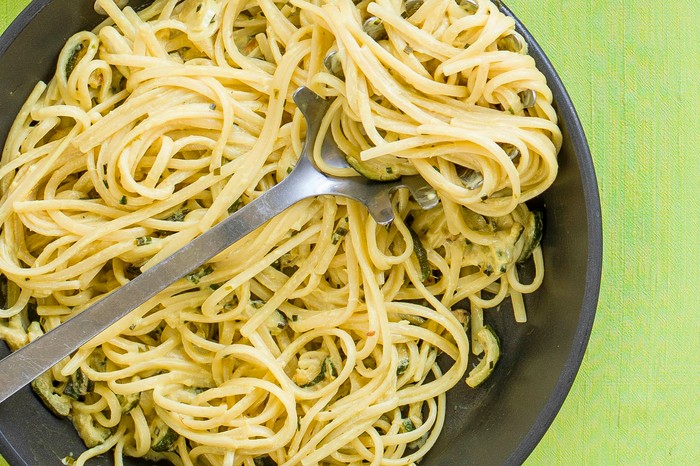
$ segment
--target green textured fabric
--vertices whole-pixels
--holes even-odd
[[[696,0],[677,0],[657,3],[639,0],[507,0],[507,4],[527,26],[554,63],[577,108],[588,137],[600,185],[604,227],[604,268],[600,303],[587,354],[571,392],[549,431],[528,460],[526,465],[575,464],[641,464],[700,465],[700,300],[692,293],[700,287],[700,154],[700,29],[697,25],[700,7]],[[0,5],[0,29],[4,29],[29,0],[1,0]]]

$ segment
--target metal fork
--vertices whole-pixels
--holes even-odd
[[[307,122],[307,135],[302,155],[297,165],[287,178],[173,254],[69,320],[0,361],[0,372],[2,379],[0,386],[0,402],[4,401],[21,388],[171,284],[199,267],[225,249],[299,201],[321,195],[335,195],[347,197],[363,203],[376,221],[381,224],[389,224],[394,218],[390,194],[401,187],[408,188],[422,209],[434,207],[438,201],[437,193],[419,176],[405,176],[395,181],[385,182],[372,181],[360,176],[343,178],[330,176],[319,171],[312,160],[313,145],[316,140],[321,122],[331,103],[303,86],[294,93],[294,100]],[[321,153],[326,162],[337,167],[347,167],[344,156],[329,134],[325,136]]]

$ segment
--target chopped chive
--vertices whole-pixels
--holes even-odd
[[[126,196],[122,196],[121,200],[120,198],[120,203],[121,205],[125,205],[127,204],[127,200]]]
[[[186,208],[184,208],[177,211],[168,217],[163,220],[167,221],[180,222],[184,221],[185,216],[190,212],[190,210]]]
[[[152,243],[152,238],[149,236],[142,236],[144,237],[140,237],[136,238],[136,245],[138,246],[142,246],[147,245]]]
[[[348,230],[346,227],[341,225],[337,227],[332,236],[332,244],[335,245],[344,237],[348,234]]]
[[[187,275],[186,277],[191,283],[198,284],[202,278],[212,273],[214,270],[210,264],[205,267],[201,267],[192,273]]]

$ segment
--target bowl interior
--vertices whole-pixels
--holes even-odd
[[[502,358],[492,377],[478,389],[469,389],[462,383],[448,393],[448,406],[444,430],[438,442],[421,464],[427,466],[454,464],[519,464],[529,455],[552,421],[570,388],[583,356],[593,322],[599,289],[602,248],[600,210],[596,179],[584,133],[568,94],[550,62],[530,34],[516,19],[518,29],[528,42],[530,51],[553,91],[565,142],[559,155],[559,175],[553,186],[534,203],[545,209],[545,235],[543,241],[546,271],[544,284],[538,292],[525,298],[529,321],[525,324],[515,324],[510,306],[505,304],[485,315],[485,319],[494,326],[502,341]],[[64,42],[75,32],[95,25],[100,21],[92,8],[93,0],[35,0],[0,38],[0,119],[0,141],[4,141],[14,117],[38,80],[50,80],[56,58]],[[52,416],[26,387],[0,406],[0,453],[13,465],[54,464],[57,458],[78,454],[85,449],[70,423]],[[91,460],[92,465],[114,464],[111,455]],[[147,462],[126,458],[125,465],[141,465]],[[9,351],[0,343],[0,358]],[[131,6],[141,4],[142,0],[131,2]]]

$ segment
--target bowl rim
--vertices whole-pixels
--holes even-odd
[[[578,165],[582,184],[587,224],[587,256],[584,291],[581,310],[572,345],[563,368],[549,398],[532,426],[504,464],[522,464],[535,448],[549,428],[560,410],[572,387],[581,365],[588,345],[597,309],[601,284],[603,257],[603,241],[602,212],[598,184],[590,149],[583,126],[571,98],[554,66],[537,41],[520,20],[502,1],[495,0],[499,5],[500,9],[515,20],[517,30],[524,38],[529,48],[537,58],[537,67],[544,75],[555,78],[547,83],[552,91],[558,114],[566,113],[570,115],[568,131]]]
[[[501,0],[492,0],[503,12],[514,19],[517,31],[523,36],[536,59],[538,69],[547,76],[554,78],[547,83],[552,91],[558,114],[566,113],[571,118],[567,120],[569,137],[575,149],[574,152],[582,184],[587,224],[587,254],[584,291],[581,310],[573,341],[562,370],[550,395],[536,419],[504,464],[513,465],[521,465],[532,452],[548,430],[561,408],[572,387],[581,365],[589,342],[597,309],[601,285],[603,258],[603,232],[600,194],[592,157],[583,126],[572,101],[559,75],[550,60],[534,37],[516,15]],[[32,0],[0,35],[0,61],[14,41],[42,10],[55,0]],[[10,464],[27,464],[9,442],[4,433],[0,431],[0,452]]]

